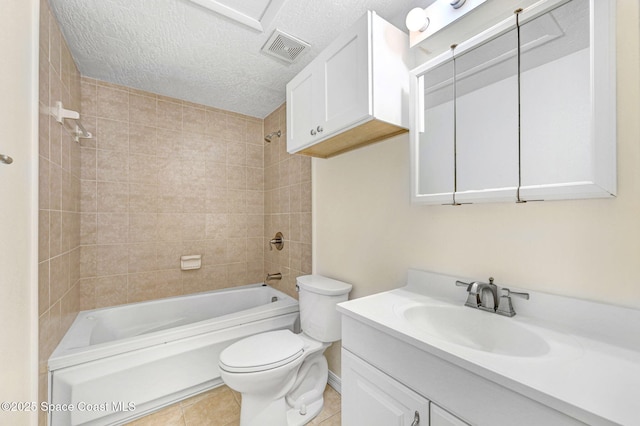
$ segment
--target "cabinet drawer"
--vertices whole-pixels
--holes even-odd
[[[357,426],[361,425],[374,426],[429,426],[429,401],[418,394],[346,350],[342,350],[342,377],[343,381],[342,394],[343,407],[342,412],[342,425],[347,426]]]

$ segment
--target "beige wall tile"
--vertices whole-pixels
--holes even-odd
[[[97,216],[96,243],[97,244],[124,243],[128,242],[129,215],[125,213],[98,213]]]
[[[129,180],[129,154],[125,151],[113,151],[97,150],[97,181],[126,182]]]
[[[149,271],[155,271],[159,268],[157,266],[156,243],[137,243],[128,245],[128,272],[133,273]]]
[[[45,261],[50,258],[50,212],[47,210],[39,210],[39,232],[38,237],[39,241],[38,250],[38,258],[39,262]]]
[[[38,270],[38,315],[42,315],[49,309],[50,305],[50,264],[48,259],[46,261],[39,263]]]
[[[97,86],[94,82],[83,79],[80,84],[81,84],[81,108],[83,115],[83,120],[85,115],[97,116]]]
[[[158,241],[158,214],[154,213],[144,213],[140,214],[132,213],[129,216],[129,228],[128,232],[129,242],[135,243],[138,242],[153,242]]]
[[[194,133],[205,134],[206,132],[207,123],[205,111],[205,106],[196,107],[183,105],[183,129],[185,132]]]
[[[81,150],[81,160],[80,175],[81,179],[88,180],[96,180],[97,176],[97,153],[95,149],[91,148],[87,148],[83,147]]]
[[[129,119],[130,123],[140,124],[140,125],[145,126],[156,127],[157,121],[156,98],[154,97],[145,96],[129,93]],[[136,126],[131,126],[135,128]]]
[[[129,124],[125,121],[117,121],[98,116],[97,123],[96,140],[98,149],[113,151],[128,151],[129,147]]]
[[[49,231],[49,255],[52,257],[59,256],[62,252],[62,212],[58,211],[50,210]]]
[[[51,301],[56,301],[62,298],[62,297],[69,288],[69,256],[65,254],[50,259],[50,283],[49,296]]]
[[[165,100],[157,100],[157,124],[159,128],[167,129],[175,131],[182,131],[182,104],[180,103],[169,102]]]
[[[130,153],[150,155],[149,156],[157,154],[158,139],[158,129],[140,124],[133,124],[130,126],[129,139],[129,149]]]
[[[80,247],[80,274],[81,278],[85,278],[94,277],[97,275],[97,245],[86,245]]]
[[[121,121],[127,121],[129,117],[129,95],[127,91],[101,85],[98,85],[97,90],[97,117]]]
[[[128,185],[129,191],[129,213],[154,213],[158,211],[158,206],[159,200],[158,195],[159,189],[158,185],[150,184],[142,184],[132,183]]]
[[[112,306],[127,303],[127,275],[116,275],[114,276],[103,277],[95,279],[95,308]]]
[[[97,211],[102,212],[114,212],[125,213],[128,211],[129,187],[126,183],[114,182],[97,182]]]
[[[112,244],[110,245],[96,245],[96,274],[98,277],[110,275],[124,274],[128,272],[128,250],[126,244]]]

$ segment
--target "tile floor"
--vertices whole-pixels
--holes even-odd
[[[157,412],[127,424],[127,426],[239,426],[240,406],[240,394],[232,390],[225,385],[179,402]],[[341,426],[341,396],[332,388],[327,386],[324,393],[324,406],[322,412],[309,424],[320,426]]]

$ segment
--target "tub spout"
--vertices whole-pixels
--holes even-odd
[[[277,273],[271,274],[268,273],[265,279],[265,282],[267,282],[271,280],[280,280],[282,279],[282,275],[281,273]]]

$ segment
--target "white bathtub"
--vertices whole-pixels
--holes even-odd
[[[258,284],[210,292],[81,312],[49,359],[49,418],[51,426],[120,424],[195,394],[222,384],[218,368],[219,353],[230,344],[244,337],[269,330],[288,329],[295,331],[298,323],[298,304],[296,300],[266,285]]]

